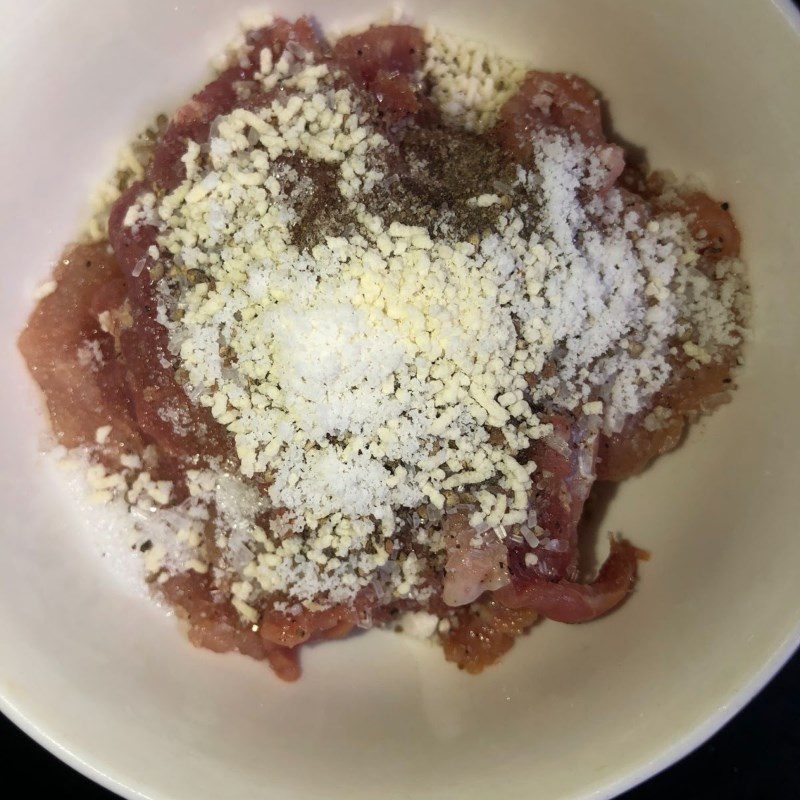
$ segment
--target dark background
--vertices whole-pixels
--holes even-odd
[[[622,796],[619,800],[704,800],[709,797],[724,800],[763,800],[800,798],[800,654],[797,654],[768,687],[728,725],[701,748],[661,774]],[[0,715],[0,752],[4,766],[3,784],[24,786],[26,795],[37,797],[57,791],[59,796],[76,797],[87,800],[112,800],[115,796],[96,786],[60,762],[29,739]]]
[[[704,800],[709,797],[724,800],[763,800],[800,798],[800,653],[797,653],[770,684],[731,722],[704,745],[675,765],[636,788],[622,795],[618,800]],[[89,800],[113,800],[117,796],[102,789],[63,764],[35,743],[0,714],[0,751],[4,768],[3,784],[25,786],[25,793],[36,797],[46,792]],[[792,0],[799,7],[800,0]]]

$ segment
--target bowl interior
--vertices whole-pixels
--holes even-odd
[[[171,108],[204,79],[207,61],[235,31],[238,10],[253,2],[76,2],[0,0],[5,30],[0,73],[7,120],[0,208],[5,224],[2,242],[0,429],[4,445],[0,459],[0,690],[4,710],[67,760],[129,796],[217,798],[288,797],[485,797],[490,796],[568,798],[606,796],[652,773],[710,734],[762,684],[794,647],[800,627],[799,537],[800,423],[795,412],[800,381],[795,350],[800,324],[793,298],[800,294],[798,198],[800,106],[798,25],[788,4],[617,0],[511,0],[491,9],[477,0],[406,4],[414,18],[483,40],[546,69],[566,69],[585,76],[605,93],[618,135],[646,147],[652,165],[704,176],[714,196],[729,201],[742,229],[754,294],[753,333],[735,401],[693,431],[684,447],[617,491],[598,529],[621,532],[653,552],[633,599],[617,613],[588,626],[538,625],[500,665],[475,678],[456,672],[433,647],[377,632],[305,651],[303,680],[293,686],[279,683],[264,667],[241,657],[222,657],[190,648],[171,617],[153,605],[110,563],[120,560],[101,519],[87,525],[87,511],[71,498],[58,471],[37,454],[41,422],[37,399],[12,343],[31,305],[32,291],[77,227],[89,191],[110,167],[116,149],[153,113]],[[287,16],[312,11],[324,25],[351,26],[374,19],[375,5],[367,0],[315,2],[273,2]]]

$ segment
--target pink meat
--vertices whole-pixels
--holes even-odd
[[[563,417],[555,417],[550,419],[554,433],[533,448],[532,456],[536,463],[534,505],[544,537],[533,550],[526,544],[510,547],[511,583],[495,592],[494,597],[505,606],[515,609],[529,609],[547,618],[570,623],[588,621],[609,611],[626,597],[635,579],[637,557],[643,555],[626,542],[612,541],[611,552],[594,582],[587,584],[577,582],[577,526],[594,479],[599,437],[597,419],[587,416],[574,423]],[[532,551],[539,559],[535,565],[525,564],[525,555]]]
[[[303,609],[299,614],[294,615],[272,609],[266,611],[262,614],[259,625],[260,636],[269,642],[290,648],[295,648],[307,642],[317,640],[339,638],[350,633],[358,621],[358,612],[353,606],[335,606],[331,608],[315,611]]]
[[[609,173],[603,188],[611,187],[625,167],[623,148],[608,143],[603,130],[601,108],[597,93],[585,80],[568,74],[531,71],[526,76],[517,92],[502,106],[495,132],[502,146],[516,158],[524,163],[530,160],[532,149],[531,140],[534,133],[550,130],[576,132],[586,146],[596,148],[598,156]]]
[[[417,28],[405,25],[388,25],[369,28],[364,32],[344,37],[337,42],[333,49],[334,60],[349,74],[357,85],[375,96],[380,109],[394,117],[415,113],[422,107],[416,86],[416,76],[423,64],[425,47],[422,32]]]
[[[533,611],[526,609],[509,609],[495,600],[493,595],[488,595],[472,606],[459,608],[453,618],[454,623],[442,638],[442,642],[445,658],[471,674],[478,674],[487,666],[496,662],[512,647],[516,638],[524,634],[536,620],[537,614]]]
[[[467,511],[459,511],[447,516],[443,525],[447,556],[442,597],[446,605],[453,607],[465,605],[475,600],[485,591],[493,591],[509,583],[508,555],[506,546],[491,529],[479,533],[469,524]]]
[[[108,286],[119,287],[120,272],[105,244],[76,245],[67,251],[55,271],[56,290],[38,302],[19,338],[19,348],[34,378],[44,393],[54,432],[59,442],[67,447],[86,445],[94,446],[96,428],[108,425],[112,427],[107,449],[136,451],[142,447],[142,441],[134,420],[123,367],[115,360],[113,338],[99,327],[98,313],[108,309]]]
[[[702,192],[693,192],[683,197],[676,209],[689,217],[689,229],[700,243],[703,254],[712,261],[722,258],[737,258],[740,251],[741,237],[735,222],[726,204],[721,204]]]
[[[553,433],[546,439],[536,442],[529,452],[530,459],[536,463],[538,469],[532,474],[533,486],[529,503],[536,513],[536,523],[539,529],[539,543],[533,550],[526,542],[509,544],[509,561],[512,575],[543,578],[547,580],[572,579],[577,578],[578,538],[577,529],[585,503],[595,479],[595,464],[598,439],[597,426],[585,419],[575,423],[566,417],[554,416],[547,419],[553,427]],[[538,561],[533,565],[525,564],[525,556],[532,551]]]
[[[600,481],[621,481],[644,470],[656,457],[675,448],[679,443],[684,432],[686,420],[682,414],[674,412],[661,421],[659,429],[650,431],[644,424],[644,419],[647,415],[647,410],[628,419],[619,433],[601,436],[598,451],[597,473]]]
[[[620,433],[601,436],[597,462],[598,481],[620,481],[645,469],[656,457],[677,447],[688,424],[700,415],[709,413],[729,400],[732,381],[731,373],[738,362],[738,348],[728,348],[721,353],[721,360],[701,365],[696,370],[678,363],[669,382],[653,399],[649,408],[627,420]],[[654,408],[659,408],[661,414],[658,427],[651,431],[643,422]]]
[[[127,370],[127,379],[137,421],[142,431],[153,438],[168,454],[176,456],[225,456],[231,451],[229,435],[215,420],[208,409],[192,403],[176,379],[169,352],[167,330],[156,320],[157,308],[150,276],[153,261],[147,253],[148,247],[156,242],[156,230],[149,226],[125,226],[124,221],[128,208],[149,187],[141,182],[130,187],[113,206],[109,220],[109,239],[126,280],[131,319],[131,324],[119,333],[119,345]]]
[[[128,382],[133,399],[136,417],[141,429],[150,436],[169,454],[175,456],[225,456],[231,451],[231,442],[225,429],[216,422],[208,409],[190,401],[183,388],[177,381],[173,369],[167,365],[171,356],[168,351],[166,330],[145,310],[134,310],[133,315],[133,326],[120,334],[121,351],[128,370]]]
[[[261,50],[268,48],[272,51],[274,62],[278,59],[289,44],[300,52],[309,51],[317,58],[324,56],[325,46],[316,35],[308,19],[303,17],[292,23],[279,18],[269,26],[250,32],[247,37],[248,53],[243,63],[229,68],[206,86],[175,112],[155,151],[149,175],[151,181],[166,191],[173,189],[185,178],[185,166],[181,160],[189,140],[203,142],[207,140],[212,122],[218,116],[229,113],[239,105],[256,106],[272,100],[272,95],[263,96],[254,77],[259,67]],[[247,102],[240,101],[237,89],[247,88]]]
[[[137,304],[150,296],[150,268],[155,264],[148,254],[148,248],[156,243],[157,230],[149,225],[125,226],[124,220],[129,209],[140,196],[152,190],[146,181],[139,181],[130,186],[115,202],[109,214],[109,240],[120,268],[126,280],[129,292]]]
[[[189,621],[189,638],[193,645],[220,653],[234,651],[258,660],[266,660],[279,677],[287,681],[295,681],[300,675],[297,652],[268,641],[240,620],[236,612],[229,603],[214,601],[211,583],[208,577],[190,571],[169,578],[161,587],[161,591],[170,603],[181,610]]]
[[[584,584],[565,580],[551,582],[538,577],[523,580],[515,578],[510,585],[496,592],[494,597],[507,608],[532,610],[547,618],[563,623],[578,623],[592,620],[610,611],[625,599],[633,587],[636,578],[637,560],[643,554],[627,542],[612,540],[610,554],[593,583]]]

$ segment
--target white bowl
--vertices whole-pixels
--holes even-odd
[[[730,201],[743,232],[755,300],[753,335],[736,400],[692,433],[686,446],[619,490],[602,528],[622,531],[652,553],[632,601],[608,618],[582,627],[542,623],[496,667],[476,678],[457,672],[434,648],[378,632],[304,651],[304,679],[286,686],[253,660],[193,650],[170,618],[113,577],[92,548],[81,513],[37,454],[39,418],[35,396],[13,344],[30,306],[32,290],[76,229],[90,189],[111,165],[116,148],[154,111],[170,108],[202,81],[206,61],[235,30],[239,2],[0,0],[3,40],[0,62],[5,128],[2,156],[2,337],[0,524],[0,709],[70,765],[126,797],[217,799],[281,798],[608,797],[655,773],[695,747],[733,715],[780,667],[800,639],[800,444],[797,298],[800,294],[798,203],[800,106],[798,17],[788,3],[669,0],[516,0],[489,7],[483,0],[443,1],[417,16],[531,58],[538,66],[582,73],[606,93],[617,132],[647,149],[653,165],[704,175],[714,196]],[[369,20],[376,6],[369,0],[314,2],[274,2],[283,13],[317,12],[322,24],[348,25]]]

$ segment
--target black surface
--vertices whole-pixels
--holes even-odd
[[[727,726],[702,747],[674,766],[641,786],[623,795],[619,800],[702,800],[707,797],[725,800],[770,800],[774,798],[800,798],[800,654],[795,656],[769,686]],[[24,786],[26,796],[38,797],[57,791],[59,796],[76,797],[87,800],[112,800],[115,796],[98,787],[57,760],[0,716],[0,755],[3,765],[3,784]],[[533,795],[531,800],[548,800]],[[498,787],[498,798],[502,798],[502,789]]]

